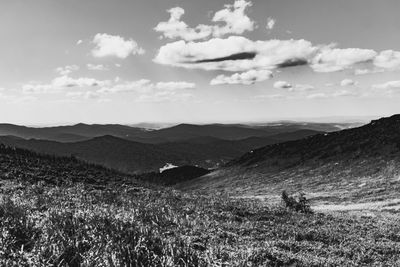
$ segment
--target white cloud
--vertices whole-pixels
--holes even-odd
[[[226,5],[225,8],[215,13],[215,14],[212,20],[214,22],[222,22],[226,24],[221,27],[214,27],[213,35],[217,37],[222,36],[226,34],[241,34],[247,31],[254,31],[255,24],[245,13],[246,8],[251,6],[253,4],[244,0],[236,0],[233,5]]]
[[[335,92],[331,95],[334,97],[343,97],[358,96],[359,94],[353,91],[345,90],[340,90]]]
[[[386,50],[379,53],[374,60],[374,65],[381,68],[388,69],[399,69],[400,67],[400,52],[391,50]]]
[[[104,87],[96,91],[101,94],[131,93],[135,94],[135,101],[140,102],[154,102],[177,101],[181,101],[186,100],[192,97],[192,94],[187,90],[193,89],[197,86],[193,83],[182,81],[160,82],[155,83],[149,80],[145,79],[140,79],[142,80],[122,82],[109,87]]]
[[[290,89],[294,87],[289,83],[285,81],[276,81],[273,85],[274,88],[279,89]]]
[[[379,57],[377,52],[369,49],[351,48],[335,48],[334,44],[326,45],[314,45],[310,42],[302,39],[298,40],[278,40],[274,39],[262,41],[253,41],[241,36],[231,36],[227,38],[213,38],[207,41],[191,42],[179,41],[168,43],[159,48],[158,53],[154,59],[156,63],[167,65],[192,69],[215,70],[219,70],[235,72],[245,72],[254,69],[256,70],[263,69],[273,70],[281,68],[303,65],[308,65],[316,72],[331,72],[340,71],[357,67],[361,65],[372,64],[383,66],[382,59],[378,60]],[[391,62],[390,66],[396,66],[393,55],[390,60],[384,62]]]
[[[147,79],[141,79],[141,80],[121,82],[112,86],[106,87],[101,88],[98,92],[105,93],[118,93],[127,92],[146,93],[157,90],[162,91],[176,91],[188,89],[194,89],[196,86],[196,84],[188,82],[182,81],[160,82],[154,83]]]
[[[311,65],[314,71],[319,72],[330,72],[344,70],[344,69],[352,67],[357,64],[367,62],[373,60],[377,54],[374,50],[354,48],[341,49],[337,48],[332,48],[331,46],[327,46],[320,49],[320,50],[313,59]]]
[[[284,89],[290,92],[304,92],[308,91],[315,90],[315,88],[313,85],[305,84],[299,84],[293,85],[285,81],[278,81],[273,84],[274,88],[279,89]]]
[[[179,41],[167,44],[161,47],[154,61],[160,64],[182,67],[187,68],[210,70],[222,70],[236,72],[240,72],[248,71],[252,69],[273,69],[287,66],[307,64],[314,56],[318,52],[318,48],[313,46],[311,43],[305,40],[281,40],[253,41],[241,36],[232,36],[225,39],[215,38],[202,42],[191,42]]]
[[[102,71],[109,70],[109,68],[101,64],[89,64],[91,63],[87,64],[88,71],[89,70],[98,71]]]
[[[152,85],[151,81],[146,79],[140,79],[142,80],[133,81],[129,81],[121,83],[115,84],[116,85],[101,88],[98,92],[103,93],[113,93],[134,92],[146,92],[148,88]]]
[[[364,75],[368,74],[381,73],[385,71],[382,69],[374,68],[372,69],[355,69],[354,72],[355,75]]]
[[[328,94],[324,93],[314,93],[316,94],[311,94],[306,97],[309,99],[319,99],[328,98],[329,96]]]
[[[83,43],[83,40],[78,40],[76,44],[77,45],[79,45]]]
[[[70,65],[63,67],[59,67],[55,70],[58,74],[63,75],[67,75],[75,71],[77,71],[81,68],[79,66],[75,65]]]
[[[84,77],[78,78],[72,78],[66,75],[57,77],[51,81],[51,83],[46,84],[34,82],[31,82],[22,86],[22,92],[25,94],[37,94],[52,93],[56,93],[61,91],[65,88],[72,87],[94,87],[98,86],[100,87],[110,85],[111,82],[107,80],[102,81],[91,78]]]
[[[22,91],[25,94],[48,94],[65,92],[64,88],[72,88],[64,94],[69,98],[74,99],[97,99],[102,102],[109,101],[109,99],[105,98],[106,95],[124,93],[133,93],[135,101],[144,102],[184,101],[183,100],[191,99],[192,95],[191,89],[195,88],[196,84],[191,82],[181,81],[155,82],[145,79],[133,81],[123,81],[118,77],[113,80],[99,80],[92,78],[80,77],[82,78],[72,78],[68,76],[62,76],[54,78],[50,83],[46,84],[35,82],[31,82],[23,86]],[[78,88],[83,90],[75,90]]]
[[[62,76],[55,78],[52,82],[52,86],[57,87],[55,88],[76,87],[86,87],[105,86],[111,83],[109,82],[111,81],[105,80],[106,81],[97,80],[93,78],[82,77],[80,78],[72,78],[68,76]]]
[[[267,19],[267,23],[266,28],[268,30],[272,30],[274,27],[276,23],[276,20],[270,17]]]
[[[161,92],[157,92],[145,94],[140,95],[136,100],[138,102],[169,102],[186,101],[192,98],[194,96],[190,93],[179,93],[175,91],[159,91]]]
[[[400,88],[400,81],[390,81],[380,84],[376,84],[372,86],[373,88],[380,89],[385,89]]]
[[[258,82],[264,81],[269,79],[272,78],[272,72],[268,70],[249,70],[249,71],[241,73],[236,73],[230,76],[222,75],[220,75],[213,79],[210,83],[212,85],[233,84],[237,84],[250,85],[255,83]]]
[[[315,90],[315,87],[313,85],[305,84],[296,84],[295,86],[291,88],[292,89],[288,91],[296,91],[303,92],[308,91]]]
[[[123,37],[106,34],[102,34],[98,33],[95,36],[92,42],[96,45],[92,51],[92,55],[99,58],[104,57],[112,56],[117,57],[122,59],[126,58],[130,55],[140,55],[145,53],[145,50],[138,45],[133,39],[125,40]]]
[[[183,16],[185,12],[183,8],[179,7],[174,7],[166,11],[170,13],[170,19],[166,22],[160,22],[154,29],[155,31],[163,33],[164,37],[172,39],[179,38],[189,41],[200,39],[204,39],[212,34],[212,27],[207,25],[198,25],[195,29],[191,28],[184,22],[179,19]]]
[[[180,7],[172,8],[166,11],[171,14],[168,21],[158,23],[154,30],[163,34],[163,37],[174,39],[182,39],[188,41],[203,39],[211,36],[218,37],[228,34],[241,34],[245,32],[254,30],[255,24],[245,13],[245,10],[253,4],[244,0],[236,0],[233,5],[226,5],[225,8],[215,13],[212,19],[212,22],[217,23],[222,23],[225,25],[210,25],[200,24],[193,28],[189,27],[186,23],[181,20],[182,17],[185,13],[184,9]]]
[[[93,99],[99,99],[101,96],[102,95],[96,92],[90,91],[82,92],[78,91],[80,92],[69,92],[65,95],[68,97],[73,98]]]
[[[325,93],[317,93],[306,96],[306,98],[311,99],[324,99],[328,98],[347,97],[353,97],[358,96],[360,95],[356,92],[351,91],[347,90],[341,90],[337,91],[329,93],[323,92]]]
[[[154,86],[156,89],[167,90],[177,90],[188,89],[192,89],[196,87],[197,86],[193,83],[185,82],[181,81],[179,82],[159,82],[154,85]]]
[[[371,70],[367,69],[355,69],[354,72],[355,75],[363,75],[371,73]]]
[[[343,87],[349,86],[353,86],[358,84],[358,82],[351,79],[343,79],[340,84]]]
[[[22,86],[22,92],[25,94],[37,94],[51,92],[53,88],[54,87],[50,84],[42,84],[36,83],[32,82],[34,83],[29,83]]]

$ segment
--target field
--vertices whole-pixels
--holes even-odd
[[[199,178],[179,184],[175,187],[184,191],[204,192],[208,194],[212,192],[224,192],[235,197],[247,199],[252,198],[261,200],[268,203],[276,203],[280,201],[280,193],[284,190],[290,190],[294,192],[304,192],[316,210],[353,210],[390,213],[399,215],[400,209],[400,165],[398,161],[375,158],[352,161],[348,163],[342,161],[314,166],[310,165],[298,166],[281,170],[269,170],[261,171],[257,168],[221,169]]]
[[[0,266],[187,266],[400,266],[400,218],[395,216],[375,217],[354,216],[346,213],[322,214],[303,214],[287,210],[279,205],[271,205],[254,200],[234,200],[221,195],[212,196],[180,193],[176,191],[130,185],[108,185],[100,186],[78,183],[67,185],[50,185],[42,181],[32,183],[15,179],[2,179],[0,183]]]

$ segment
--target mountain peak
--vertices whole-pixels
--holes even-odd
[[[393,115],[393,116],[372,121],[368,124],[357,128],[348,129],[336,132],[319,134],[303,139],[266,146],[247,153],[240,158],[232,161],[227,165],[231,166],[245,166],[254,165],[266,167],[278,166],[283,168],[309,162],[343,161],[350,160],[357,158],[380,157],[390,157],[394,155],[400,154],[400,115]]]
[[[374,120],[371,121],[370,125],[380,125],[388,123],[400,123],[400,114],[396,114],[389,117],[385,117]]]

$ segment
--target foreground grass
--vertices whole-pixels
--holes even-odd
[[[152,190],[138,187],[118,186],[96,189],[90,185],[50,186],[43,183],[35,184],[7,181],[0,188],[0,266],[223,266],[400,266],[400,220],[395,218],[385,219],[336,216],[318,214],[308,215],[291,212],[279,207],[266,207],[257,202],[241,200],[237,201],[215,196],[209,197],[162,190]]]

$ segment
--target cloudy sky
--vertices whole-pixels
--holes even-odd
[[[251,0],[34,0],[1,0],[0,8],[0,121],[25,124],[95,123],[176,122],[212,122],[265,121],[279,119],[342,116],[364,116],[387,115],[400,112],[400,21],[397,14],[400,9],[399,0]]]

